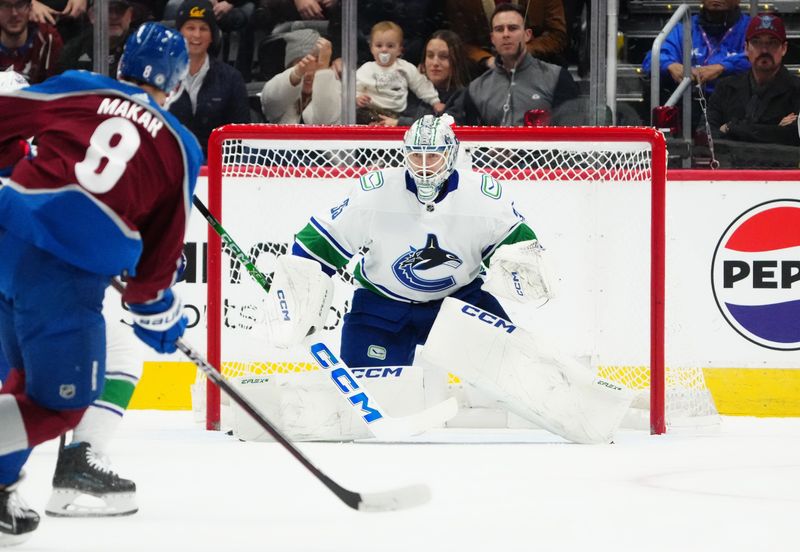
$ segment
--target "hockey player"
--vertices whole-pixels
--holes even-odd
[[[134,336],[124,324],[113,320],[106,324],[106,360],[107,368],[103,394],[89,407],[73,433],[72,444],[60,452],[53,481],[54,489],[45,513],[60,516],[103,516],[132,514],[137,511],[134,482],[121,478],[109,468],[105,451],[108,442],[114,434],[131,399],[142,370],[141,355],[137,354],[137,344]],[[9,92],[29,86],[24,77],[13,71],[0,72],[0,90]],[[9,369],[5,356],[0,347],[0,388],[7,377]],[[88,494],[101,499],[101,504],[78,503],[81,494]],[[106,292],[105,303],[119,301],[118,294],[110,289]],[[0,170],[0,178],[11,174],[13,165]]]
[[[363,247],[366,251],[353,272],[359,285],[354,294],[350,312],[345,316],[341,339],[341,357],[351,367],[411,365],[413,361],[416,345],[423,345],[444,297],[455,297],[503,318],[509,318],[495,297],[481,288],[483,268],[500,246],[522,243],[534,244],[537,236],[503,191],[502,184],[489,175],[456,168],[459,143],[451,127],[452,117],[427,115],[414,123],[404,136],[405,167],[373,171],[361,177],[349,196],[322,216],[314,217],[297,235],[291,252],[298,258],[291,263],[313,275],[321,267],[328,276],[344,265]],[[319,321],[311,320],[286,339],[287,343],[304,337],[309,327],[322,325]],[[280,321],[269,320],[272,336],[280,334]],[[283,276],[275,275],[279,287]]]
[[[135,335],[159,352],[173,352],[188,322],[171,288],[175,281],[195,183],[202,156],[197,140],[162,108],[185,75],[188,64],[186,45],[181,35],[156,23],[145,23],[129,38],[119,65],[118,82],[89,72],[69,71],[43,83],[9,94],[0,94],[0,110],[5,118],[0,131],[0,167],[17,162],[9,182],[0,189],[0,337],[12,370],[0,394],[0,546],[24,541],[39,524],[39,516],[22,502],[16,491],[23,467],[33,447],[76,426],[88,406],[100,396],[105,370],[105,325],[102,313],[103,295],[111,276],[126,274],[128,283],[123,298],[133,317]],[[37,138],[38,152],[36,158],[19,160],[23,152],[7,145],[29,136]]]
[[[598,378],[574,360],[549,347],[538,338],[511,323],[495,295],[521,303],[550,300],[552,289],[543,250],[532,230],[504,192],[502,184],[489,175],[456,168],[459,143],[450,126],[452,118],[427,115],[415,122],[404,135],[405,168],[372,171],[361,177],[349,196],[322,216],[314,217],[296,236],[291,256],[280,257],[267,304],[267,324],[271,341],[278,346],[295,345],[324,324],[330,290],[319,277],[319,267],[330,276],[363,250],[362,258],[355,264],[354,277],[358,284],[349,313],[345,315],[341,338],[341,357],[350,367],[407,366],[414,362],[417,345],[424,345],[422,363],[447,370],[451,366],[456,374],[514,412],[570,440],[582,443],[609,443],[633,397],[626,389]],[[484,267],[488,267],[488,278],[483,279]]]

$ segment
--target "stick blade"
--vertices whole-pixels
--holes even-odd
[[[358,503],[357,510],[365,512],[382,512],[402,510],[411,508],[422,505],[430,501],[431,495],[429,487],[423,484],[417,484],[390,491],[377,492],[371,493],[360,493],[360,502]]]
[[[439,428],[458,413],[458,402],[454,396],[449,398],[418,413],[398,418],[393,418],[386,416],[382,419],[370,424],[370,430],[376,438],[382,441],[395,441],[421,434],[433,428]]]

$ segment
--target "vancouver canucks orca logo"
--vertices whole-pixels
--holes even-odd
[[[454,286],[456,282],[452,275],[436,279],[425,279],[419,276],[418,272],[432,269],[442,266],[453,268],[459,267],[464,262],[454,254],[441,248],[435,234],[428,234],[425,246],[420,249],[410,248],[409,252],[398,258],[392,265],[393,272],[398,280],[405,286],[415,291],[428,292],[439,292]]]

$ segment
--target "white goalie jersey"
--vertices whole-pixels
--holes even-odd
[[[429,203],[420,203],[414,191],[414,184],[403,168],[371,172],[361,177],[347,198],[322,217],[313,217],[310,222],[296,237],[296,244],[304,253],[320,262],[330,272],[345,265],[364,247],[365,252],[353,272],[360,285],[388,298],[405,302],[424,302],[444,298],[475,279],[482,270],[482,264],[500,245],[535,239],[535,235],[504,192],[501,183],[490,176],[470,171],[456,171],[450,176],[437,200]]]

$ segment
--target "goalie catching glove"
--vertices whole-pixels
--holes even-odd
[[[490,259],[490,268],[482,289],[496,296],[524,303],[536,300],[548,300],[555,296],[550,278],[550,271],[544,254],[545,250],[537,240],[528,240],[518,243],[500,246]]]
[[[182,301],[175,295],[171,289],[167,289],[159,300],[150,303],[128,304],[128,308],[132,314],[134,333],[145,343],[160,353],[172,353],[177,350],[176,341],[183,335],[188,323],[188,318],[183,314]]]
[[[333,298],[333,282],[321,269],[320,265],[316,261],[292,255],[283,255],[278,258],[270,292],[266,299],[266,320],[267,338],[270,343],[278,347],[286,348],[300,344],[305,338],[322,330]]]

